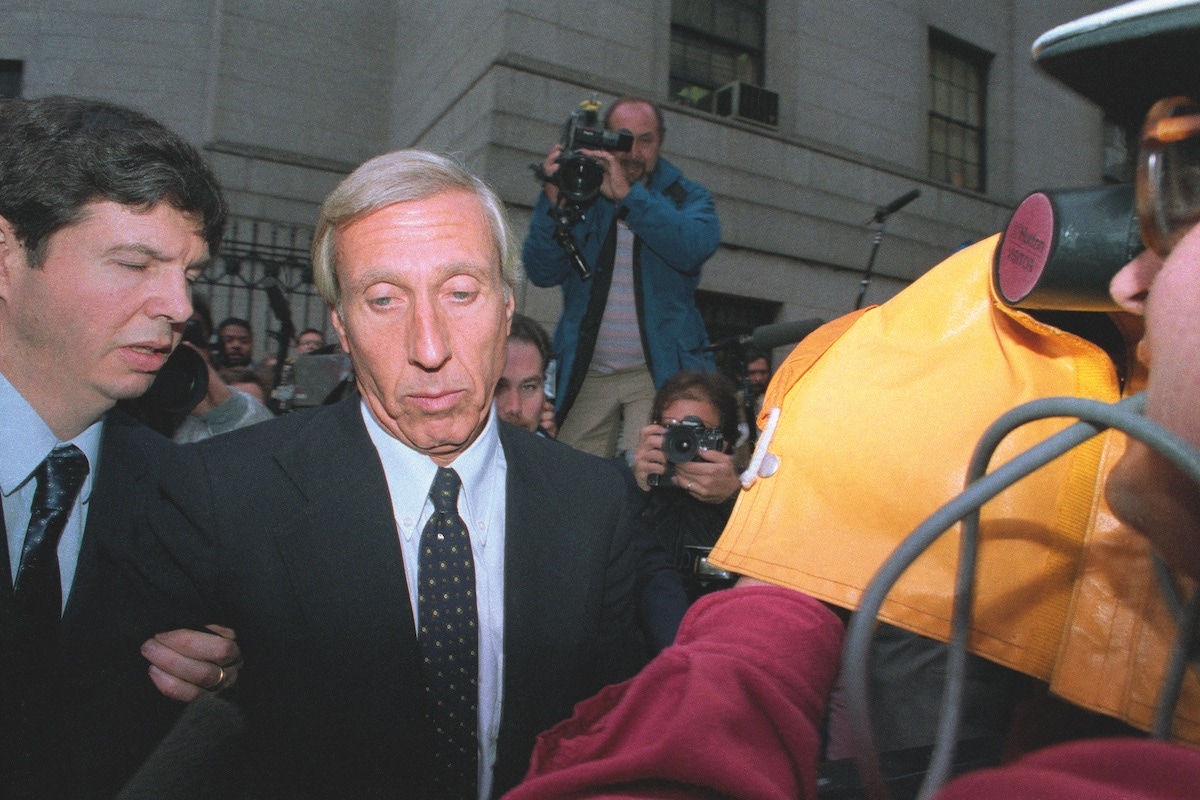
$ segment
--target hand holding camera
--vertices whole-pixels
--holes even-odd
[[[627,153],[633,149],[633,136],[629,130],[610,131],[602,128],[598,112],[601,105],[593,94],[592,99],[584,101],[567,119],[560,142],[555,145],[542,164],[530,164],[552,207],[546,210],[556,221],[554,239],[563,249],[582,280],[591,278],[591,270],[571,234],[571,229],[582,221],[584,210],[602,194],[610,200],[619,201],[630,191],[629,183],[613,151]]]
[[[623,200],[630,190],[630,184],[626,177],[624,169],[618,156],[611,152],[604,150],[582,149],[581,154],[591,159],[603,169],[603,176],[598,190],[600,195],[615,202]]]
[[[560,167],[559,162],[563,149],[561,143],[556,143],[542,163],[541,168],[541,174],[544,178],[543,189],[547,197],[553,205],[557,206],[559,202],[559,192],[556,175]]]
[[[739,488],[738,476],[731,455],[724,452],[725,443],[719,428],[706,428],[698,417],[688,416],[678,423],[663,425],[653,423],[644,427],[634,454],[633,470],[639,486],[648,491],[655,488],[679,487],[698,501],[714,504],[721,503],[733,495]]]

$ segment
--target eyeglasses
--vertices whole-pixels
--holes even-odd
[[[1200,221],[1200,104],[1190,98],[1177,96],[1159,100],[1148,112],[1142,131],[1136,183],[1136,201],[1142,239],[1147,247],[1164,259],[1188,230]]]

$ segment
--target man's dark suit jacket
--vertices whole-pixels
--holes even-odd
[[[128,548],[134,518],[155,494],[158,468],[174,444],[116,409],[107,414],[78,564],[56,641],[41,650],[22,631],[23,621],[13,608],[7,541],[0,513],[0,553],[4,570],[0,585],[0,796],[12,798],[26,792],[37,798],[113,796],[169,726],[183,706],[160,697],[150,681],[136,644],[131,651],[113,635],[124,625],[110,615],[114,610],[100,586],[102,573],[111,568],[101,554],[115,547]],[[32,771],[32,784],[14,778],[12,770],[22,768]]]
[[[154,612],[132,636],[215,620],[235,628],[246,663],[230,696],[245,709],[250,740],[250,784],[255,795],[286,797],[421,797],[430,754],[416,635],[392,505],[381,461],[366,431],[356,393],[337,404],[295,414],[178,449],[161,485],[165,500],[150,515],[136,551],[125,555],[132,587],[145,593],[137,610]],[[536,734],[570,715],[574,704],[606,685],[633,675],[643,658],[636,631],[629,536],[631,515],[620,473],[601,460],[502,423],[500,436],[507,463],[503,696],[495,782],[496,795],[523,777]]]

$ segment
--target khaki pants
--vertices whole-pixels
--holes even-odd
[[[646,366],[642,365],[604,374],[589,371],[559,433],[559,440],[583,451],[607,458],[635,449],[642,428],[649,423],[655,392],[652,376]]]

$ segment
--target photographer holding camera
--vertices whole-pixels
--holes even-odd
[[[688,548],[711,548],[718,539],[730,515],[740,484],[731,449],[737,438],[737,409],[734,385],[722,374],[681,371],[666,381],[654,398],[652,423],[644,427],[634,454],[632,469],[638,486],[649,493],[641,515],[676,566],[691,574],[695,560]]]
[[[539,287],[562,285],[564,304],[552,345],[559,361],[556,416],[561,441],[606,458],[632,446],[642,422],[649,417],[654,391],[679,370],[712,371],[712,356],[700,352],[708,337],[694,298],[703,264],[715,251],[721,236],[713,197],[704,187],[683,177],[677,167],[659,156],[665,132],[661,111],[646,99],[624,98],[612,102],[603,120],[606,130],[628,130],[632,140],[609,137],[575,124],[578,113],[572,116],[565,142],[554,147],[540,168],[545,187],[535,206],[522,257],[530,281]],[[574,191],[578,180],[599,182],[594,199]],[[580,145],[599,140],[599,147]]]

